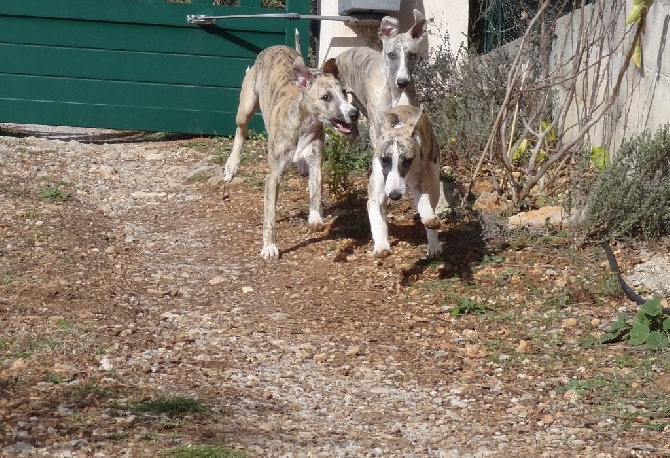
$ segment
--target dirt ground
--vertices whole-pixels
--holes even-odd
[[[164,455],[186,445],[224,445],[258,457],[417,457],[531,456],[578,457],[670,456],[670,359],[667,352],[654,352],[625,344],[592,345],[621,311],[632,316],[636,307],[614,287],[599,246],[574,247],[568,231],[519,232],[504,239],[482,228],[477,218],[458,216],[444,221],[440,235],[445,258],[425,260],[425,231],[414,221],[408,198],[391,208],[392,257],[374,261],[364,201],[348,206],[326,200],[327,230],[312,234],[306,225],[307,181],[290,170],[279,193],[278,244],[283,257],[271,262],[260,259],[264,165],[261,141],[250,142],[235,183],[225,186],[208,180],[219,169],[228,146],[226,139],[172,137],[129,132],[1,125],[0,138],[0,456],[146,457]],[[619,243],[615,248],[624,273],[654,253],[668,251],[668,241]],[[157,399],[192,400],[197,408],[157,412],[140,408]],[[469,308],[478,314],[454,314]]]

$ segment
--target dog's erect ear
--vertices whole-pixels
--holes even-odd
[[[302,57],[297,57],[293,64],[293,69],[296,80],[299,86],[303,88],[308,88],[314,80],[314,75],[311,69],[306,66]]]
[[[419,10],[415,9],[413,11],[415,19],[415,23],[410,30],[410,36],[417,41],[421,41],[425,37],[427,30],[427,26],[425,17]]]
[[[340,77],[339,76],[339,70],[335,58],[329,58],[324,64],[322,68],[322,73],[326,74],[330,74],[336,78]]]
[[[385,16],[382,20],[379,30],[379,35],[383,40],[394,37],[398,32],[398,24],[399,26],[398,19],[391,16]]]
[[[392,129],[402,124],[399,118],[396,113],[387,113],[385,117],[384,123],[384,127],[387,129]]]

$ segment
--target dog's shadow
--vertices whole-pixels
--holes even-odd
[[[448,229],[439,231],[439,240],[442,247],[442,254],[438,257],[431,258],[423,257],[416,260],[410,267],[403,269],[402,273],[401,284],[409,285],[428,268],[439,266],[439,279],[458,278],[465,282],[470,282],[473,278],[472,266],[479,261],[483,260],[488,251],[481,223],[476,219],[451,217],[447,222]],[[421,231],[415,231],[416,234],[421,234],[425,240],[425,231],[421,225]],[[418,237],[417,245],[426,242]]]
[[[401,283],[407,285],[429,268],[439,265],[439,274],[441,279],[457,277],[468,282],[472,280],[472,265],[483,259],[488,252],[481,222],[474,217],[453,216],[446,220],[447,229],[439,230],[439,240],[443,251],[441,257],[431,258],[423,256],[415,261],[410,267],[403,269]],[[285,254],[295,251],[315,243],[328,240],[340,242],[334,259],[335,262],[346,262],[348,256],[362,250],[372,242],[367,210],[366,197],[354,196],[349,201],[332,205],[326,209],[334,218],[327,232],[311,237],[284,250]],[[425,228],[416,216],[413,223],[388,221],[388,229],[393,248],[401,241],[410,245],[425,247],[427,242]],[[307,218],[307,213],[294,216]]]

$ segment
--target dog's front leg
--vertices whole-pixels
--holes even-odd
[[[442,253],[442,249],[439,243],[437,230],[440,225],[440,221],[435,213],[434,209],[439,199],[439,169],[437,169],[437,174],[430,173],[430,176],[425,176],[422,183],[412,183],[411,190],[417,211],[426,229],[428,244],[427,251],[429,256],[436,256]]]
[[[374,244],[373,255],[378,258],[384,258],[391,254],[391,250],[388,238],[388,231],[386,215],[386,210],[388,198],[385,193],[384,188],[384,177],[380,163],[378,158],[373,158],[373,165],[368,187],[368,199],[367,206],[372,236]]]
[[[312,149],[305,157],[309,172],[309,179],[308,183],[309,191],[309,214],[308,221],[310,228],[314,231],[320,231],[324,230],[325,226],[322,215],[322,170],[324,155],[324,141],[323,132],[306,148]]]

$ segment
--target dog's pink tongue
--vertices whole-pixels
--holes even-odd
[[[351,129],[352,130],[350,125],[340,124],[341,123],[336,123],[336,127],[338,131],[344,134],[348,134],[351,133]]]

